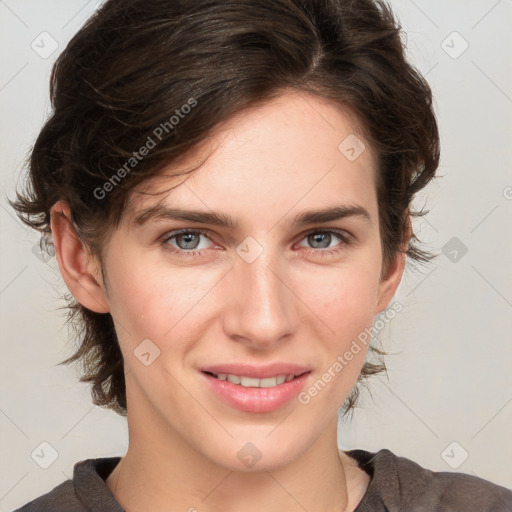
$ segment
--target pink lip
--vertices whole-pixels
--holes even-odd
[[[259,366],[247,364],[231,364],[213,365],[201,368],[201,371],[213,373],[217,374],[221,373],[258,378],[274,377],[278,375],[287,375],[291,374],[298,375],[309,371],[312,369],[302,365],[287,363],[274,363],[264,366]]]
[[[244,412],[261,413],[273,411],[281,407],[297,396],[304,387],[307,380],[311,372],[306,372],[290,381],[270,388],[246,387],[232,383],[226,380],[221,380],[206,373],[201,372],[211,390],[223,401],[229,405]],[[221,372],[212,372],[215,373],[231,373],[241,375],[251,376],[244,372],[239,373],[239,366],[237,371]],[[281,374],[295,373],[285,371]],[[274,375],[277,375],[273,369]]]

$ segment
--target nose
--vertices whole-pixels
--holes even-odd
[[[225,301],[225,308],[223,312],[223,324],[225,332],[231,339],[247,344],[250,348],[258,350],[267,350],[273,348],[295,332],[298,324],[297,299],[293,292],[293,286],[286,262],[274,251],[270,254],[270,249],[265,249],[254,261],[249,262],[240,257],[235,258],[234,267],[228,275],[228,281],[225,285],[225,292],[229,294],[229,299]]]

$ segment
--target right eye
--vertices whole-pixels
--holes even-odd
[[[198,245],[200,245],[200,237],[204,237],[209,239],[206,231],[198,230],[183,229],[180,230],[169,232],[162,238],[160,240],[161,245],[172,252],[184,257],[194,256],[207,248],[203,247],[198,249]],[[173,245],[169,243],[172,239],[176,245]]]

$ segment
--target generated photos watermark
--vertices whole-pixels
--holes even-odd
[[[384,329],[389,322],[394,319],[397,313],[402,311],[403,307],[400,302],[395,302],[384,311],[374,323],[370,329],[366,328],[352,342],[351,346],[343,354],[339,354],[336,359],[322,375],[306,390],[298,394],[298,401],[305,405],[309,403],[313,397],[317,396],[336,375],[338,373],[343,370],[363,348],[370,344],[373,336],[375,336]]]
[[[167,120],[159,124],[147,138],[145,142],[138,150],[133,152],[133,156],[128,159],[101,187],[96,187],[93,192],[94,197],[99,200],[104,199],[107,195],[111,191],[149,154],[151,150],[155,148],[165,135],[170,133],[179,123],[198,103],[196,99],[191,96],[186,104],[182,105],[180,109],[176,109],[174,114]]]

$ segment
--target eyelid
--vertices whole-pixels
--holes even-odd
[[[355,240],[353,235],[345,229],[334,227],[314,227],[306,230],[297,236],[298,240],[301,240],[307,236],[318,232],[323,233],[332,233],[342,238],[349,240]]]

